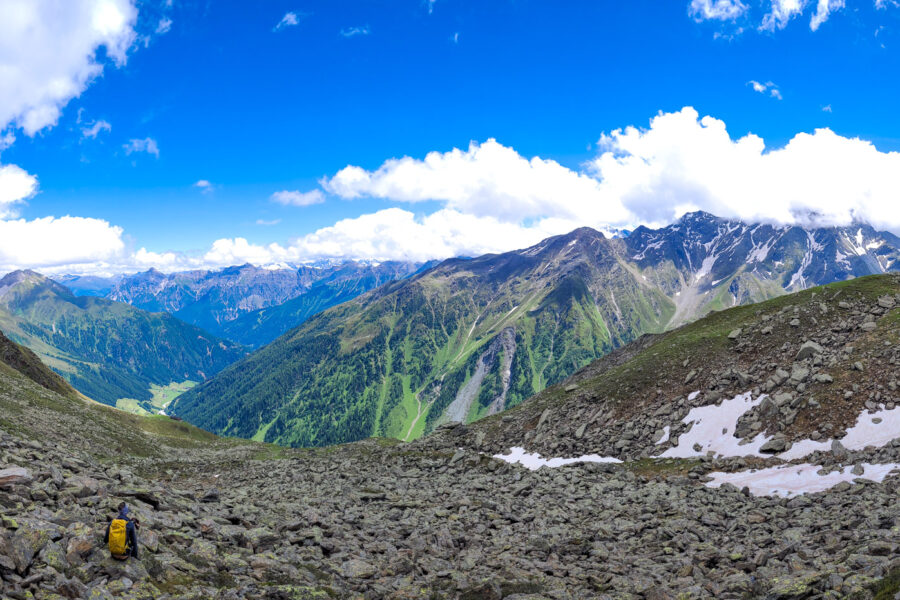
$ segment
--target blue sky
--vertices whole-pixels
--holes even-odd
[[[803,211],[823,212],[830,224],[861,217],[896,231],[900,216],[884,204],[900,184],[891,173],[900,163],[900,119],[895,118],[900,86],[900,10],[893,1],[726,0],[631,1],[441,0],[240,2],[72,0],[87,15],[102,8],[120,10],[124,20],[107,37],[76,31],[96,53],[87,63],[102,66],[102,74],[84,79],[82,89],[56,97],[59,115],[31,132],[21,117],[40,103],[40,97],[0,108],[2,131],[16,138],[0,154],[0,165],[14,165],[36,180],[34,187],[0,214],[30,241],[52,233],[52,228],[28,229],[31,221],[67,215],[88,219],[104,242],[82,252],[31,252],[25,242],[10,250],[0,240],[0,266],[99,271],[222,265],[231,262],[287,262],[328,255],[414,259],[512,248],[572,226],[618,227],[667,222],[686,209],[699,208],[752,220],[803,221]],[[750,132],[766,147],[744,168],[741,150],[721,171],[754,172],[768,185],[753,192],[777,199],[756,212],[746,213],[747,197],[703,169]],[[869,187],[829,180],[847,196],[817,201],[816,170],[834,163],[847,179],[860,172],[857,160],[872,169]],[[28,53],[0,45],[0,62],[34,74]],[[51,33],[79,23],[48,10],[35,15]],[[831,132],[769,160],[768,153],[822,127]],[[708,114],[728,130],[707,144],[701,119]],[[600,164],[627,154],[645,166]],[[655,180],[649,197],[635,197],[642,178]],[[640,127],[629,139],[609,137],[616,129]],[[0,85],[46,85],[37,76]],[[46,52],[76,52],[62,43]],[[307,206],[281,204],[272,198],[282,197]],[[407,166],[384,162],[410,156]],[[420,162],[434,151],[432,164]]]

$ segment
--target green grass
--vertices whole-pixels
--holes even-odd
[[[118,409],[133,413],[142,415],[157,414],[179,395],[197,385],[197,381],[187,380],[182,382],[172,382],[167,385],[163,386],[155,384],[151,384],[148,390],[153,397],[149,400],[138,400],[130,398],[122,398],[117,400],[115,405]]]
[[[873,593],[873,600],[893,600],[898,592],[900,592],[900,568],[896,568],[871,588]]]

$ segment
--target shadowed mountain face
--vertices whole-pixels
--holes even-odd
[[[120,397],[146,401],[153,395],[148,391],[152,384],[164,386],[172,382],[204,380],[244,355],[244,350],[236,344],[220,339],[164,313],[149,313],[126,304],[95,297],[77,297],[65,287],[31,271],[16,271],[0,279],[0,329],[13,340],[29,348],[80,392],[100,402],[114,405]]]
[[[169,312],[180,319],[237,342],[252,346],[264,344],[299,324],[314,313],[354,297],[387,281],[407,277],[421,266],[413,263],[389,262],[375,264],[348,261],[343,263],[273,269],[257,267],[249,264],[212,271],[202,270],[165,274],[153,269],[122,278],[106,295],[110,299],[129,303],[144,310]],[[260,313],[266,308],[279,306],[291,300],[297,301],[284,308],[267,313]],[[308,299],[301,298],[307,294],[313,295]]]
[[[324,312],[180,398],[174,405],[180,415],[212,431],[294,445],[321,445],[358,439],[374,434],[412,439],[448,420],[469,422],[513,406],[595,359],[647,332],[661,332],[716,310],[775,297],[816,284],[896,269],[900,239],[867,226],[807,230],[797,227],[779,228],[724,220],[705,213],[692,213],[662,230],[639,228],[626,238],[609,239],[588,228],[548,239],[529,249],[467,260],[452,259],[407,280],[391,283]]]

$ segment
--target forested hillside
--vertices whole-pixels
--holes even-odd
[[[142,401],[151,399],[150,385],[164,386],[176,381],[204,380],[244,355],[245,351],[238,345],[215,337],[197,327],[183,322],[165,313],[149,313],[126,304],[95,297],[77,297],[66,288],[34,272],[18,270],[0,279],[0,330],[13,340],[29,348],[80,392],[97,401],[113,405],[122,397]]]

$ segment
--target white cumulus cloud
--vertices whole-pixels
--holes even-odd
[[[134,27],[137,19],[137,9],[133,0],[4,0],[0,5],[0,91],[0,130],[11,124],[22,129],[29,135],[57,123],[62,107],[83,92],[91,81],[102,73],[104,65],[97,52],[102,46],[105,55],[118,65],[126,63],[128,51],[135,39]]]
[[[528,159],[493,139],[482,143],[472,142],[466,150],[454,149],[445,153],[433,152],[421,160],[408,157],[388,160],[375,171],[368,171],[356,166],[348,166],[321,183],[326,190],[345,199],[372,197],[407,202],[441,201],[449,208],[468,214],[494,217],[511,223],[551,215],[569,219],[576,218],[599,222],[602,216],[611,222],[627,219],[627,212],[618,200],[600,195],[600,183],[588,175],[571,170],[554,161],[535,157]]]
[[[661,114],[652,120],[648,129],[628,128],[614,132],[600,140],[607,149],[591,163],[604,193],[620,198],[637,222],[662,224],[688,211],[702,209],[724,217],[740,218],[750,222],[815,225],[847,225],[863,219],[878,227],[900,232],[900,204],[896,200],[900,187],[900,152],[880,152],[870,141],[840,136],[828,129],[818,129],[811,133],[798,133],[782,148],[767,148],[763,139],[751,133],[734,140],[729,134],[723,121],[707,116],[701,118],[694,109],[689,107],[675,113]]]
[[[51,269],[58,266],[74,266],[82,264],[92,264],[105,261],[122,261],[125,245],[122,239],[122,229],[99,219],[66,216],[58,218],[48,217],[31,220],[0,220],[0,269],[8,271],[23,268]]]
[[[38,188],[37,178],[15,165],[0,165],[0,220],[16,215],[13,205],[25,201],[36,193]]]

